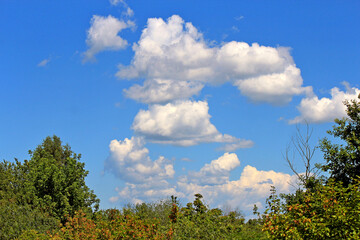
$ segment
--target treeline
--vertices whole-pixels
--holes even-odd
[[[80,162],[81,155],[73,152],[69,145],[63,145],[61,141],[57,136],[48,137],[33,151],[29,151],[30,160],[10,162],[5,160],[0,163],[0,239],[144,239],[266,239],[265,235],[261,230],[261,225],[256,221],[250,221],[247,225],[241,213],[236,211],[225,213],[218,209],[211,209],[205,205],[200,194],[196,194],[194,202],[181,206],[176,197],[154,203],[147,203],[125,206],[122,210],[117,209],[99,210],[99,200],[93,192],[85,185],[85,178],[89,172],[84,170],[84,163]]]
[[[30,160],[10,162],[4,160],[0,165],[0,239],[207,239],[360,239],[360,102],[352,100],[344,102],[347,109],[347,118],[335,120],[336,125],[328,133],[337,140],[337,144],[326,138],[320,141],[319,147],[324,154],[324,164],[312,166],[311,158],[315,149],[309,146],[310,135],[299,135],[293,142],[303,161],[305,169],[304,173],[297,172],[292,161],[286,157],[289,166],[298,177],[299,187],[295,193],[287,194],[277,194],[274,186],[270,191],[265,212],[260,214],[254,205],[254,212],[259,217],[246,222],[240,211],[225,212],[220,209],[212,209],[205,205],[201,194],[196,194],[194,201],[182,206],[174,195],[168,199],[154,203],[146,203],[126,206],[121,209],[99,210],[99,198],[85,185],[85,178],[88,173],[84,168],[84,163],[80,162],[81,155],[74,153],[68,145],[63,145],[58,136],[48,137],[33,151],[29,151]],[[321,176],[318,171],[326,172],[328,177]]]

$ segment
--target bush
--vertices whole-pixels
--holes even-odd
[[[330,180],[328,184],[319,186],[316,191],[306,191],[301,202],[293,204],[286,204],[277,196],[274,188],[271,195],[268,200],[268,207],[266,211],[267,214],[263,228],[271,239],[360,239],[360,193],[359,189],[360,185],[360,180],[356,180],[354,184],[346,188],[341,183]]]
[[[27,231],[32,230],[37,232],[41,234],[44,234],[51,230],[56,229],[59,225],[59,221],[53,217],[42,211],[29,205],[18,205],[14,203],[6,202],[2,201],[0,204],[0,239],[14,239],[18,237],[23,233]],[[31,232],[27,232],[28,235]]]

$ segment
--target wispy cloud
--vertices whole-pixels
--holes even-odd
[[[231,30],[234,32],[239,32],[240,31],[237,26],[232,26]]]
[[[110,3],[115,6],[119,5],[120,3],[125,9],[125,10],[122,14],[126,16],[127,17],[132,17],[134,14],[134,12],[125,1],[126,0],[110,0]]]
[[[238,139],[236,142],[227,144],[217,149],[218,150],[228,152],[233,152],[237,150],[237,149],[250,148],[254,146],[254,142],[250,140]]]
[[[48,64],[51,60],[50,56],[49,58],[43,60],[36,65],[39,67],[44,67],[48,65]]]

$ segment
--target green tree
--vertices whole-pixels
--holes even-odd
[[[331,131],[327,132],[336,138],[339,138],[344,144],[334,144],[329,139],[325,138],[321,141],[320,146],[321,149],[324,153],[324,158],[327,162],[322,166],[322,170],[330,172],[330,177],[336,181],[341,181],[344,186],[348,186],[356,177],[360,175],[360,102],[353,100],[349,101],[347,99],[344,103],[347,108],[347,118],[335,119],[336,124]],[[360,93],[358,97],[360,100]]]
[[[99,201],[93,191],[89,189],[85,182],[85,178],[89,172],[84,169],[85,164],[80,161],[81,155],[73,152],[69,145],[62,145],[60,138],[54,135],[53,137],[48,137],[33,151],[29,151],[31,158],[29,161],[25,161],[25,164],[28,169],[27,178],[27,186],[34,196],[32,204],[39,205],[44,208],[47,208],[50,213],[60,219],[65,220],[66,215],[73,215],[75,211],[82,210],[88,213],[92,212],[93,208],[97,210]]]

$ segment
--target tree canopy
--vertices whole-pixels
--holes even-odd
[[[32,160],[25,162],[29,166],[28,179],[35,196],[41,205],[48,206],[53,209],[53,213],[61,218],[67,214],[71,215],[76,211],[81,209],[86,212],[91,212],[91,207],[97,208],[99,201],[93,191],[89,189],[85,182],[85,178],[89,172],[84,169],[85,163],[80,162],[81,155],[73,152],[69,145],[63,145],[59,137],[58,136],[48,137],[33,151],[29,151]]]
[[[30,156],[30,160],[26,160],[22,163],[16,159],[14,163],[3,160],[0,165],[0,202],[12,202],[22,206],[28,204],[45,211],[57,219],[64,220],[67,215],[72,215],[79,210],[90,213],[93,209],[97,209],[99,201],[93,191],[89,189],[85,182],[85,178],[89,172],[84,169],[85,164],[80,161],[81,155],[73,152],[69,145],[63,145],[58,136],[48,137],[33,151],[29,151]]]
[[[324,154],[324,158],[327,162],[322,166],[322,170],[330,172],[330,177],[336,181],[341,181],[344,186],[348,186],[356,177],[360,175],[360,103],[356,99],[348,101],[348,100],[344,102],[347,108],[347,118],[335,119],[336,125],[328,133],[336,138],[340,139],[345,144],[340,144],[332,143],[328,138],[324,138],[320,143],[320,147]],[[360,100],[360,93],[358,97]]]

